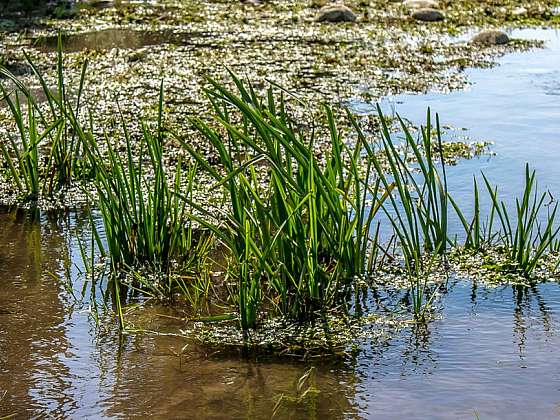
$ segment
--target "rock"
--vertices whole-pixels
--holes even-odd
[[[334,4],[330,5],[327,5],[321,8],[318,15],[317,20],[319,22],[355,22],[357,18],[353,11],[348,7],[344,5],[340,4]]]
[[[403,4],[406,7],[410,9],[420,9],[424,8],[439,9],[439,5],[438,1],[434,0],[405,0]]]
[[[474,44],[500,45],[507,44],[510,40],[507,34],[501,31],[495,30],[486,30],[479,33],[472,38],[471,42]]]
[[[444,19],[444,15],[439,11],[435,9],[429,8],[423,8],[415,10],[412,14],[412,17],[417,20],[421,21],[430,22],[442,21]]]

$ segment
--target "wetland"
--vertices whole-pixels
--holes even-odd
[[[560,73],[559,8],[554,0],[425,1],[444,17],[427,22],[416,17],[417,3],[385,0],[348,1],[336,19],[324,17],[330,2],[320,0],[248,1],[157,0],[153,1],[29,2],[0,4],[0,149],[0,418],[438,418],[560,418],[558,347],[560,311],[560,227],[556,210],[559,191]]]

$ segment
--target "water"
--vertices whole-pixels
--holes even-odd
[[[312,383],[318,392],[312,398],[298,401],[297,381],[312,364],[302,362],[251,360],[209,354],[206,349],[172,336],[143,334],[121,337],[111,328],[97,335],[85,307],[75,304],[55,278],[78,277],[74,264],[80,265],[76,244],[67,233],[69,228],[81,228],[75,217],[31,222],[4,210],[0,215],[0,276],[3,280],[0,296],[0,395],[6,393],[0,405],[0,415],[17,414],[17,418],[49,416],[77,418],[123,418],[152,416],[156,418],[271,418],[278,398],[285,397],[277,410],[277,418],[473,418],[476,412],[482,418],[552,418],[558,415],[560,368],[558,360],[560,309],[560,287],[556,284],[544,284],[529,288],[504,287],[489,289],[459,279],[449,284],[440,302],[440,318],[423,327],[407,329],[383,341],[362,342],[358,353],[340,365],[317,364]],[[182,323],[156,314],[173,315],[170,309],[149,306],[132,318],[148,329],[168,333],[185,327]]]
[[[221,418],[244,417],[253,411],[255,418],[270,417],[277,397],[295,395],[297,381],[308,368],[303,364],[282,362],[264,363],[246,362],[237,358],[217,358],[192,343],[182,352],[185,342],[180,338],[142,334],[120,338],[113,330],[96,336],[92,321],[83,307],[73,305],[61,285],[49,273],[65,278],[68,271],[75,279],[77,272],[72,263],[81,264],[75,244],[65,233],[69,228],[79,227],[80,222],[73,219],[29,221],[4,210],[0,214],[0,275],[3,282],[0,291],[0,396],[7,392],[0,405],[0,416],[14,414],[19,418],[50,416],[80,418],[120,418],[153,416],[157,418],[167,418],[171,415],[183,418]],[[352,379],[346,370],[334,371],[326,367],[317,372],[314,383],[325,392],[317,398],[315,409],[318,415],[335,418],[353,412],[352,395],[343,385]],[[143,309],[142,326],[162,332],[176,332],[184,324],[155,315],[169,313],[166,308]],[[308,410],[308,406],[286,403],[292,416],[301,417]],[[74,289],[79,290],[82,284],[76,284]]]
[[[166,43],[178,45],[199,45],[196,40],[199,39],[206,39],[205,44],[209,42],[209,34],[201,32],[185,32],[163,31],[155,32],[125,29],[107,29],[98,31],[82,33],[74,35],[62,35],[63,46],[64,52],[75,52],[85,50],[106,50],[115,48],[122,49],[137,49],[148,46],[160,45]],[[34,42],[34,46],[42,51],[49,52],[57,51],[58,41],[58,36],[38,37]]]
[[[443,300],[443,319],[429,323],[427,330],[410,333],[392,340],[383,350],[372,346],[357,358],[356,375],[360,378],[355,401],[359,404],[361,413],[368,413],[365,417],[374,418],[380,413],[386,418],[474,419],[477,412],[481,418],[538,419],[559,417],[559,389],[560,371],[557,352],[560,302],[560,289],[557,284],[547,284],[528,289],[504,287],[493,290],[473,287],[461,282],[450,290]]]
[[[472,84],[468,90],[446,94],[430,93],[423,95],[400,95],[382,100],[382,107],[386,113],[396,112],[417,124],[425,123],[426,110],[429,106],[433,113],[439,113],[442,125],[450,125],[457,128],[468,128],[466,134],[475,140],[488,140],[496,142],[492,149],[497,155],[491,158],[483,157],[467,161],[449,169],[450,188],[459,200],[472,196],[472,175],[483,171],[493,184],[499,185],[504,196],[508,197],[519,193],[523,186],[525,164],[529,163],[537,172],[541,187],[559,191],[560,167],[557,163],[560,152],[560,33],[554,30],[535,29],[531,30],[514,31],[511,35],[517,38],[544,40],[546,48],[525,53],[521,52],[507,55],[499,60],[499,66],[493,69],[468,69],[468,77]],[[374,105],[358,103],[353,106],[361,112],[375,113]]]
[[[560,369],[559,356],[560,288],[557,283],[540,284],[530,288],[506,286],[490,289],[463,279],[453,279],[439,302],[439,318],[425,326],[406,329],[386,340],[362,341],[356,354],[339,364],[260,360],[256,361],[212,353],[192,342],[168,335],[138,334],[120,337],[111,326],[96,333],[87,305],[80,305],[68,296],[61,278],[76,279],[76,293],[84,284],[78,280],[79,252],[70,230],[82,230],[83,220],[76,216],[57,218],[43,216],[38,223],[2,209],[0,219],[0,417],[13,414],[18,418],[40,417],[103,418],[153,417],[158,418],[270,418],[276,412],[276,418],[393,418],[398,419],[477,418],[560,418]],[[465,201],[470,194],[470,177],[482,169],[508,196],[520,190],[524,165],[528,161],[538,172],[540,183],[558,194],[560,138],[559,76],[560,38],[554,31],[523,31],[516,36],[546,38],[548,49],[505,56],[493,70],[468,70],[474,86],[468,91],[449,94],[402,95],[383,101],[387,110],[392,107],[414,121],[421,122],[427,105],[441,114],[443,122],[468,128],[471,137],[494,140],[497,157],[472,159],[450,169],[451,188]],[[175,315],[171,309],[148,305],[130,316],[142,326],[166,334],[184,327],[183,323],[160,315]],[[298,379],[314,364],[315,370],[308,385],[314,386],[304,399],[297,387]]]

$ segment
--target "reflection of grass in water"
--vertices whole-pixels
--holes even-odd
[[[4,415],[0,415],[0,420],[5,420],[12,419],[17,417],[17,413],[13,413],[13,414]],[[2,402],[7,395],[8,390],[5,390],[0,396],[0,406]]]
[[[296,396],[291,396],[284,394],[277,395],[275,405],[273,409],[273,418],[277,416],[286,405],[304,406],[308,414],[308,418],[313,419],[317,418],[317,398],[320,392],[316,383],[316,368],[311,366],[298,380],[296,386]]]

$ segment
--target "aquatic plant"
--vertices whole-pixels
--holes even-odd
[[[416,320],[425,322],[427,313],[432,309],[432,305],[437,293],[437,286],[432,291],[429,286],[429,277],[434,272],[439,272],[435,266],[437,262],[438,254],[430,255],[428,263],[423,265],[422,270],[412,273],[408,273],[410,285],[410,294],[412,302],[411,310]]]
[[[87,60],[82,66],[79,86],[77,90],[74,105],[70,99],[65,82],[61,39],[59,35],[58,41],[56,70],[57,80],[55,91],[48,86],[43,76],[29,55],[24,52],[26,59],[41,87],[40,95],[43,95],[47,103],[46,110],[38,102],[38,95],[33,93],[14,75],[6,67],[0,66],[0,74],[13,84],[13,88],[1,83],[0,88],[2,98],[8,106],[14,123],[17,128],[18,136],[8,135],[9,142],[0,141],[0,146],[5,163],[14,185],[25,201],[36,201],[40,195],[49,196],[62,187],[71,182],[75,175],[83,176],[87,171],[86,165],[87,159],[83,156],[80,142],[75,131],[71,129],[69,117],[73,116],[75,126],[79,114],[87,67]]]
[[[147,262],[165,271],[173,259],[186,254],[192,242],[193,232],[192,224],[184,224],[186,203],[180,198],[182,178],[182,162],[178,163],[172,186],[168,185],[167,174],[163,159],[163,130],[161,125],[163,96],[161,97],[157,130],[155,134],[143,123],[139,147],[133,151],[132,140],[123,120],[123,133],[126,143],[126,153],[123,159],[107,138],[107,162],[97,143],[91,136],[88,145],[92,165],[96,174],[94,182],[98,195],[98,202],[104,224],[104,230],[109,254],[113,267],[118,270],[126,266],[134,266]],[[196,168],[192,167],[187,173],[187,194],[191,193]],[[147,154],[147,169],[143,167],[143,160],[135,162],[135,155],[141,158]]]
[[[27,100],[29,118],[27,120],[22,111],[19,99],[18,97],[13,101],[2,88],[6,103],[7,103],[17,123],[20,145],[13,136],[9,136],[9,143],[7,145],[0,141],[0,148],[4,159],[4,163],[7,167],[14,183],[24,201],[33,200],[37,200],[38,198],[42,183],[40,178],[39,159],[39,152],[38,148],[40,141],[44,139],[47,135],[60,124],[57,123],[42,133],[38,133],[37,123],[31,100]]]
[[[367,269],[373,219],[387,193],[379,193],[380,181],[376,180],[372,164],[363,167],[359,162],[364,141],[362,135],[352,148],[345,144],[336,126],[332,110],[326,106],[324,110],[330,142],[323,154],[325,161],[320,163],[314,151],[315,133],[297,129],[286,108],[283,93],[277,99],[271,86],[265,98],[259,96],[232,73],[237,92],[228,89],[212,79],[207,79],[211,86],[207,93],[216,115],[214,127],[197,117],[192,123],[208,140],[218,155],[223,172],[210,165],[206,158],[184,140],[183,145],[203,169],[215,179],[214,191],[224,186],[231,206],[219,221],[215,221],[213,210],[195,206],[206,218],[197,218],[199,222],[212,230],[226,249],[232,263],[229,272],[238,285],[235,297],[239,308],[242,329],[253,328],[257,324],[259,307],[265,296],[285,315],[298,320],[307,320],[316,316],[316,312],[335,306],[354,276],[363,275]],[[263,174],[267,174],[268,182],[262,182]]]
[[[91,131],[86,131],[79,125],[73,126],[81,141],[95,175],[93,181],[97,194],[97,203],[103,223],[103,239],[92,222],[92,249],[94,239],[101,252],[109,257],[111,268],[107,285],[121,325],[124,329],[124,318],[123,307],[129,292],[138,292],[159,299],[173,299],[178,293],[194,303],[195,296],[200,297],[208,286],[208,268],[206,257],[212,245],[212,238],[194,226],[194,220],[187,217],[187,203],[181,197],[191,197],[195,178],[196,166],[188,167],[185,177],[182,159],[178,162],[174,173],[168,173],[164,161],[164,130],[162,126],[163,100],[163,86],[160,91],[157,126],[154,131],[141,121],[141,137],[133,143],[125,120],[121,116],[126,152],[122,157],[108,137],[105,141],[107,152],[103,151]]]
[[[526,163],[525,172],[525,184],[522,198],[515,198],[515,213],[510,212],[506,203],[498,199],[497,187],[493,187],[485,175],[483,173],[483,179],[492,202],[492,212],[497,216],[500,226],[499,236],[509,258],[523,274],[529,276],[533,271],[558,235],[560,228],[557,224],[556,215],[558,207],[549,192],[538,193],[535,170],[531,171]],[[550,206],[551,207],[544,216],[543,209]],[[550,199],[550,203],[545,202],[548,196]]]
[[[419,274],[423,271],[422,264],[424,253],[445,254],[448,242],[448,211],[449,199],[439,120],[436,114],[436,138],[437,150],[433,151],[431,114],[428,109],[426,125],[420,128],[420,138],[416,141],[405,122],[397,115],[405,141],[401,148],[396,146],[380,107],[378,105],[378,113],[380,117],[382,150],[381,155],[368,148],[368,157],[375,168],[382,185],[388,190],[394,187],[395,194],[389,194],[389,198],[381,207],[390,222],[399,241],[400,249],[404,257],[407,272]],[[442,174],[437,167],[438,155]],[[413,163],[416,170],[412,168]]]
[[[192,118],[192,124],[212,146],[220,165],[213,164],[187,140],[176,136],[196,163],[189,166],[180,159],[173,173],[164,162],[163,91],[161,86],[156,129],[140,120],[141,135],[133,140],[128,130],[131,121],[121,115],[122,132],[126,153],[120,154],[112,138],[96,139],[91,115],[89,126],[81,124],[80,100],[87,68],[83,67],[76,102],[72,105],[65,85],[61,42],[59,37],[57,66],[58,80],[57,92],[52,92],[29,57],[29,63],[40,82],[47,101],[42,107],[17,78],[3,70],[16,87],[15,94],[1,86],[20,136],[0,145],[8,173],[24,198],[31,201],[50,194],[78,177],[92,177],[104,226],[103,241],[95,228],[92,233],[98,248],[109,257],[112,270],[110,286],[122,326],[125,295],[131,288],[149,296],[172,298],[177,292],[194,306],[210,293],[212,285],[207,257],[216,237],[224,254],[222,283],[237,307],[242,330],[254,329],[266,310],[300,321],[312,320],[325,311],[345,305],[356,278],[373,274],[390,253],[380,243],[380,225],[387,220],[394,232],[393,252],[402,254],[412,297],[411,311],[422,320],[434,298],[427,281],[436,261],[443,261],[449,246],[458,246],[448,237],[448,205],[453,207],[465,231],[465,247],[479,252],[486,246],[502,245],[516,269],[529,276],[549,249],[558,249],[556,218],[557,205],[545,203],[547,195],[537,193],[535,173],[526,168],[525,192],[516,202],[516,213],[509,215],[507,205],[497,199],[497,189],[482,175],[492,203],[487,223],[482,223],[478,183],[474,179],[474,214],[469,221],[448,190],[445,158],[438,115],[433,126],[430,110],[417,138],[400,116],[395,117],[404,139],[396,141],[379,106],[378,114],[381,125],[379,147],[367,139],[350,111],[345,116],[353,130],[352,144],[341,135],[333,109],[324,105],[322,119],[312,118],[311,129],[304,129],[287,110],[286,91],[270,86],[266,95],[258,95],[251,85],[231,74],[233,90],[210,78],[206,93],[212,106],[214,121]],[[201,203],[193,197],[194,181],[200,169],[216,181],[211,192],[224,195],[224,203]],[[319,155],[315,146],[320,137],[329,139]],[[548,212],[544,225],[539,222],[546,206]],[[92,258],[86,274],[94,276]],[[85,261],[85,246],[79,245]],[[41,150],[47,145],[47,157]]]

